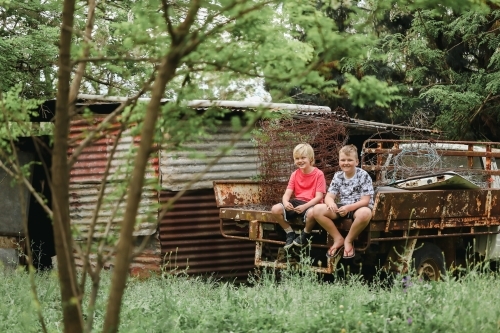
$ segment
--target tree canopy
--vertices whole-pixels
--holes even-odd
[[[353,116],[368,120],[396,123],[410,123],[415,126],[440,128],[449,139],[500,141],[498,130],[498,103],[499,7],[494,1],[483,2],[469,8],[467,2],[453,2],[436,4],[375,1],[333,1],[319,4],[319,8],[334,22],[337,34],[371,36],[371,42],[365,45],[365,54],[361,58],[341,56],[330,62],[325,62],[318,72],[337,83],[332,93],[306,94],[299,86],[289,92],[297,102],[310,102],[324,104],[334,107],[342,106]],[[380,93],[369,88],[375,79],[386,84],[385,90],[390,97],[374,102],[370,95]],[[349,88],[344,82],[350,82],[356,89]]]

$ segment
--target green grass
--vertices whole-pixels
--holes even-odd
[[[473,271],[458,280],[453,279],[436,283],[423,282],[416,279],[404,280],[398,276],[391,285],[383,287],[381,282],[365,283],[357,276],[333,283],[321,283],[311,274],[284,274],[280,282],[274,282],[273,275],[264,275],[254,286],[237,286],[206,279],[177,276],[158,277],[143,281],[131,279],[123,302],[120,332],[333,332],[500,332],[500,275]],[[27,274],[23,272],[0,272],[0,332],[40,332]],[[52,273],[37,276],[41,306],[50,332],[62,332],[57,277]],[[103,287],[95,317],[96,333],[102,325],[109,279],[106,273],[103,277]]]

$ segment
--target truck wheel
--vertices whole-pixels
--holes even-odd
[[[416,249],[413,253],[412,257],[415,270],[418,276],[428,281],[439,281],[446,273],[443,254],[440,248],[436,245],[432,243],[420,243],[422,244],[417,244]]]

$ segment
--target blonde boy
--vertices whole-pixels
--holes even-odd
[[[286,190],[282,198],[282,202],[273,206],[271,212],[277,214],[282,214],[285,220],[279,223],[286,233],[286,243],[284,248],[289,249],[292,245],[302,246],[307,244],[311,236],[310,234],[315,223],[313,216],[312,207],[318,203],[323,202],[323,198],[326,191],[326,182],[323,172],[314,166],[314,152],[312,147],[308,143],[303,143],[296,146],[293,151],[294,164],[299,168],[291,174]],[[297,238],[288,221],[296,216],[300,216],[305,224],[305,228]],[[294,195],[294,199],[290,198]]]
[[[339,150],[339,165],[341,170],[334,175],[325,198],[325,203],[314,207],[314,219],[334,238],[334,243],[327,253],[327,257],[336,257],[343,248],[343,258],[350,258],[354,257],[355,253],[353,242],[368,224],[372,217],[373,199],[374,191],[371,178],[367,172],[357,167],[359,161],[357,155],[357,148],[353,145],[346,145]],[[345,239],[340,234],[332,220],[338,219],[340,217],[346,217],[355,219]]]

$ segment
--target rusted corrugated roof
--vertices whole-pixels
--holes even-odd
[[[332,114],[336,117],[338,121],[344,124],[349,128],[364,130],[371,133],[376,133],[382,131],[390,131],[396,133],[419,133],[424,135],[433,136],[443,134],[435,129],[417,128],[417,127],[383,123],[358,119],[349,117],[345,111],[332,110],[326,106],[277,103],[251,102],[208,100],[193,100],[186,102],[188,106],[201,111],[205,110],[211,106],[217,105],[231,110],[236,112],[240,111],[253,110],[259,107],[263,107],[272,111],[285,110],[291,111],[298,116],[320,116],[323,114]],[[128,97],[99,95],[79,94],[78,99],[77,106],[89,106],[92,112],[97,113],[110,113],[121,103],[127,100]],[[55,113],[55,100],[50,100],[45,102],[39,109],[39,116],[35,121],[52,121]],[[139,102],[148,102],[150,98],[139,98]],[[165,104],[171,100],[166,99],[160,101]]]
[[[253,271],[254,265],[255,244],[251,242],[246,242],[224,238],[220,235],[219,222],[219,210],[216,206],[214,193],[212,189],[189,191],[175,203],[174,209],[166,214],[160,223],[159,230],[159,237],[161,244],[161,250],[167,264],[166,268],[181,270],[186,269],[189,274],[204,274],[209,275],[213,273],[221,277],[236,277],[240,279],[246,279],[249,272]],[[165,203],[177,193],[170,191],[162,191],[160,200]]]

